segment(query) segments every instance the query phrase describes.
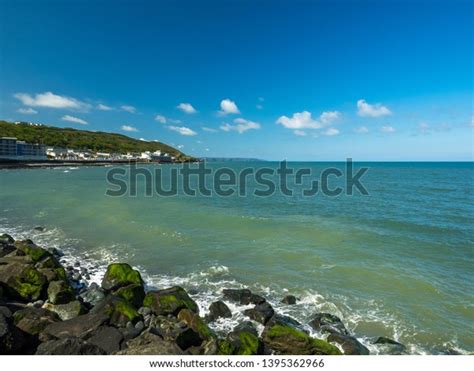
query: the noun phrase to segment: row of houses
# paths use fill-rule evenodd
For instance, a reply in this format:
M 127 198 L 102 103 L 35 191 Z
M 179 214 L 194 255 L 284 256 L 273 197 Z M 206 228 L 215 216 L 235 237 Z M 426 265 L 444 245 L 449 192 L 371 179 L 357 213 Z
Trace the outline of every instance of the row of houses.
M 118 161 L 131 160 L 147 162 L 171 162 L 176 159 L 168 154 L 160 151 L 152 152 L 148 151 L 139 153 L 128 153 L 124 154 L 116 153 L 98 152 L 87 150 L 81 150 L 56 147 L 50 147 L 40 144 L 33 144 L 18 140 L 12 137 L 0 137 L 0 160 L 32 161 L 45 160 L 82 161 Z

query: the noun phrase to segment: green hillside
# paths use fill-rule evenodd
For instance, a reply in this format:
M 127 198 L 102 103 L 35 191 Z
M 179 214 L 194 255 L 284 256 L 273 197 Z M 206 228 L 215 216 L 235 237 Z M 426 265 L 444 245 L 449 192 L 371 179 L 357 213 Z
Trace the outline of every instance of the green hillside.
M 153 152 L 159 150 L 170 154 L 181 160 L 188 160 L 192 159 L 178 150 L 161 142 L 150 142 L 134 139 L 121 134 L 80 130 L 69 128 L 62 128 L 47 126 L 37 126 L 26 123 L 15 124 L 4 121 L 0 121 L 0 137 L 15 137 L 19 140 L 23 140 L 32 143 L 39 143 L 51 146 L 66 147 L 72 149 L 78 149 L 119 153 L 152 151 Z

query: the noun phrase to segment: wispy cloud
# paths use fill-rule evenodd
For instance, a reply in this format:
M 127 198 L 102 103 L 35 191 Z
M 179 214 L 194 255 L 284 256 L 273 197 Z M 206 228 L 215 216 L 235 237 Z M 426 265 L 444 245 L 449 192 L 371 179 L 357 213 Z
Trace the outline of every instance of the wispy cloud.
M 121 128 L 122 131 L 129 132 L 137 132 L 140 131 L 136 128 L 132 126 L 126 125 L 122 125 Z
M 304 131 L 300 130 L 294 130 L 294 134 L 297 136 L 305 136 L 308 134 Z
M 23 93 L 17 93 L 13 96 L 26 106 L 33 107 L 43 107 L 61 109 L 72 109 L 77 110 L 86 109 L 90 108 L 90 105 L 79 100 L 71 97 L 57 95 L 51 92 L 46 92 L 34 95 Z
M 176 107 L 179 109 L 184 112 L 188 114 L 193 114 L 197 112 L 197 110 L 189 103 L 181 103 Z
M 167 123 L 167 118 L 165 116 L 161 115 L 157 114 L 159 115 L 156 115 L 154 119 L 159 122 L 163 124 Z
M 30 115 L 39 113 L 37 111 L 31 108 L 21 108 L 16 111 L 22 114 L 25 114 Z
M 124 111 L 134 114 L 137 111 L 135 107 L 130 105 L 123 105 L 119 107 Z
M 88 122 L 84 120 L 77 117 L 76 117 L 69 115 L 64 115 L 61 119 L 61 120 L 66 121 L 83 125 L 87 125 L 88 123 Z
M 295 130 L 308 129 L 319 129 L 328 126 L 332 124 L 340 117 L 340 113 L 337 111 L 330 111 L 324 112 L 317 118 L 313 118 L 311 113 L 307 111 L 293 113 L 291 117 L 284 116 L 280 116 L 277 121 L 278 124 L 280 124 L 286 128 Z
M 369 129 L 365 126 L 361 126 L 356 128 L 355 127 L 354 132 L 355 132 L 359 134 L 364 134 L 369 132 Z
M 244 133 L 246 131 L 254 129 L 254 130 L 259 129 L 260 129 L 261 125 L 259 123 L 248 120 L 242 118 L 238 118 L 233 121 L 234 123 L 233 125 L 228 123 L 226 123 L 220 126 L 221 130 L 228 132 L 231 131 L 236 131 L 240 134 Z
M 198 134 L 193 130 L 187 127 L 181 126 L 167 126 L 167 128 L 173 131 L 177 132 L 182 135 L 187 136 L 194 136 Z
M 379 103 L 374 104 L 370 104 L 365 101 L 364 99 L 361 99 L 357 101 L 357 103 L 358 115 L 362 117 L 379 117 L 389 115 L 393 114 L 392 113 L 387 107 Z
M 220 103 L 220 109 L 219 114 L 223 115 L 232 114 L 239 114 L 240 112 L 235 102 L 229 99 L 223 99 Z
M 334 136 L 339 134 L 340 133 L 339 129 L 335 128 L 328 128 L 322 132 L 323 135 L 328 136 Z
M 388 126 L 383 126 L 380 128 L 380 132 L 384 133 L 389 134 L 396 132 L 396 129 L 392 126 L 386 125 Z
M 218 130 L 212 128 L 206 127 L 202 127 L 202 130 L 208 132 L 212 133 L 216 133 Z
M 114 109 L 113 107 L 108 106 L 104 104 L 99 104 L 95 107 L 99 110 L 104 111 L 110 111 Z

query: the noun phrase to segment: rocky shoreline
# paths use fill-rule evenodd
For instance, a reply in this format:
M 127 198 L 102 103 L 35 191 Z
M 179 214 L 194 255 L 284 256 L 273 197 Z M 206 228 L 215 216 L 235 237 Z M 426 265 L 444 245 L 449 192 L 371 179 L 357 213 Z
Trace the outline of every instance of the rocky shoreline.
M 0 236 L 0 354 L 77 355 L 231 355 L 337 355 L 341 354 L 358 355 L 369 355 L 369 350 L 352 335 L 338 317 L 328 313 L 315 313 L 308 321 L 308 325 L 321 335 L 317 338 L 310 335 L 300 323 L 290 317 L 278 314 L 265 298 L 247 289 L 223 289 L 220 300 L 209 303 L 209 314 L 201 315 L 197 304 L 182 287 L 178 286 L 147 291 L 141 273 L 125 263 L 114 263 L 109 265 L 100 285 L 93 283 L 87 285 L 83 279 L 88 277 L 89 273 L 79 262 L 73 265 L 64 266 L 61 259 L 63 253 L 57 249 L 43 249 L 30 240 L 15 240 L 6 233 Z M 224 335 L 217 335 L 208 325 L 218 319 L 232 317 L 232 313 L 226 302 L 251 307 L 243 312 L 249 320 L 241 323 Z M 388 354 L 405 354 L 405 346 L 391 339 L 380 337 L 373 342 L 387 348 Z M 298 299 L 289 294 L 281 300 L 286 305 L 294 305 Z M 258 333 L 256 324 L 263 326 L 264 330 Z

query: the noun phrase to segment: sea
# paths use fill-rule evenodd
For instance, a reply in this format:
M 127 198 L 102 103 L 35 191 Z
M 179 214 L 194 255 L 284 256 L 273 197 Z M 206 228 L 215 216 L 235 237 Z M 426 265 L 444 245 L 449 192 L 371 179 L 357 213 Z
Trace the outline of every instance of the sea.
M 9 233 L 18 238 L 30 238 L 43 247 L 55 247 L 64 251 L 67 264 L 78 262 L 90 271 L 89 282 L 100 282 L 107 265 L 112 262 L 126 262 L 139 269 L 150 289 L 180 285 L 187 289 L 205 315 L 211 302 L 222 298 L 222 288 L 247 288 L 266 297 L 277 312 L 291 316 L 306 326 L 316 312 L 327 312 L 339 316 L 349 330 L 375 354 L 383 354 L 387 349 L 373 343 L 378 336 L 389 337 L 406 345 L 406 353 L 414 354 L 473 353 L 474 346 L 474 162 L 354 162 L 353 172 L 366 169 L 359 180 L 364 189 L 348 187 L 347 163 L 341 162 L 290 162 L 283 164 L 294 172 L 286 178 L 275 174 L 282 164 L 277 162 L 206 162 L 208 173 L 202 183 L 210 192 L 185 193 L 184 180 L 180 176 L 183 165 L 157 164 L 139 165 L 140 173 L 129 167 L 73 167 L 0 170 L 0 233 Z M 234 313 L 232 318 L 219 320 L 211 325 L 218 334 L 228 331 L 244 319 L 243 307 L 228 303 Z M 171 195 L 158 194 L 156 185 L 174 185 L 173 171 L 178 172 L 176 192 Z M 219 186 L 234 193 L 217 192 L 216 180 L 219 169 L 221 179 L 235 180 L 235 185 Z M 299 299 L 296 305 L 283 305 L 280 300 L 289 293 Z M 315 179 L 319 181 L 319 191 L 309 195 L 303 192 L 312 186 Z M 192 175 L 188 183 L 196 189 L 201 180 Z M 256 172 L 262 169 L 267 173 L 258 180 Z M 299 178 L 292 175 L 303 169 L 305 175 Z M 274 187 L 263 184 L 262 179 L 273 182 Z

